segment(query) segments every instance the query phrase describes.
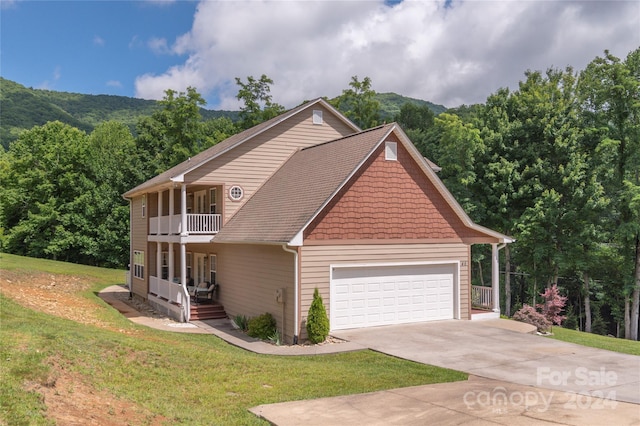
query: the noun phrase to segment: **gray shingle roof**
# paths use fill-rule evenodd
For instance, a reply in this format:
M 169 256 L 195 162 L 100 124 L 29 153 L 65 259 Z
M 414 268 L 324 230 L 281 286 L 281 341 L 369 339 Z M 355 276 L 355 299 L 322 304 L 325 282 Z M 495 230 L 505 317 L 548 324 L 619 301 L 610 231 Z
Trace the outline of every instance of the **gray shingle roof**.
M 348 180 L 396 125 L 388 124 L 339 139 L 299 150 L 255 193 L 214 238 L 214 242 L 235 242 L 280 243 L 289 242 L 321 209 Z

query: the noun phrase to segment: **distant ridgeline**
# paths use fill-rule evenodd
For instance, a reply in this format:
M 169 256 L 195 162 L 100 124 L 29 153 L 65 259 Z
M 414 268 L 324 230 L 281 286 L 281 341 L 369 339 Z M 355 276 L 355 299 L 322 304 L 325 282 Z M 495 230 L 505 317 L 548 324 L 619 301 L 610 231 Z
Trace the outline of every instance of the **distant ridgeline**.
M 91 132 L 98 123 L 112 120 L 121 122 L 127 125 L 135 135 L 135 125 L 141 117 L 150 116 L 159 106 L 156 101 L 111 95 L 89 95 L 28 88 L 15 82 L 0 77 L 0 143 L 6 150 L 12 141 L 16 139 L 21 131 L 53 121 L 57 120 L 87 132 Z M 218 111 L 202 109 L 200 112 L 204 120 L 225 116 L 234 121 L 238 119 L 238 111 Z
M 141 117 L 150 116 L 159 106 L 156 101 L 111 95 L 89 95 L 29 88 L 15 82 L 0 77 L 0 144 L 7 150 L 10 143 L 16 139 L 21 131 L 53 121 L 57 120 L 89 133 L 101 122 L 112 120 L 126 124 L 135 136 L 135 125 Z M 444 106 L 422 100 L 406 97 L 393 93 L 378 93 L 375 98 L 380 102 L 380 117 L 386 121 L 392 121 L 399 112 L 402 105 L 406 103 L 412 103 L 419 106 L 427 105 L 436 115 L 447 110 Z M 203 121 L 225 116 L 236 122 L 239 117 L 239 111 L 210 110 L 200 109 Z

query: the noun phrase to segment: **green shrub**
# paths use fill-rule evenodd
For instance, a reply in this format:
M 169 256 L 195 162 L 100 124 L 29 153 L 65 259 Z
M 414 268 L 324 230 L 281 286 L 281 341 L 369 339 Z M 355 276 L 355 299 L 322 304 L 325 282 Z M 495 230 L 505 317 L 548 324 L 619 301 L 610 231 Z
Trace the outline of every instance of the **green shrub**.
M 317 288 L 315 288 L 313 298 L 313 300 L 309 309 L 306 325 L 307 332 L 309 340 L 313 343 L 320 343 L 326 340 L 329 333 L 329 322 L 323 302 L 322 297 L 321 297 Z
M 274 317 L 269 313 L 265 313 L 257 317 L 251 318 L 248 322 L 248 327 L 247 334 L 252 337 L 261 338 L 259 339 L 266 340 L 270 338 L 277 331 L 276 326 L 276 321 Z
M 248 330 L 248 320 L 246 316 L 242 315 L 236 315 L 233 320 L 236 325 L 237 325 L 239 329 L 245 332 Z

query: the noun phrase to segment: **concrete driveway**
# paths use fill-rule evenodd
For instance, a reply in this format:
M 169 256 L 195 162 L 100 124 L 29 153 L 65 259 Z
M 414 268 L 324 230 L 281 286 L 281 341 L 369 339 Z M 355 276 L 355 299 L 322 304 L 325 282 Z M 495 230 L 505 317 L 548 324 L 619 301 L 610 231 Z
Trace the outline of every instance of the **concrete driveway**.
M 441 321 L 417 324 L 379 327 L 332 332 L 335 336 L 386 354 L 418 362 L 462 371 L 481 377 L 522 385 L 581 394 L 587 396 L 640 404 L 640 357 L 580 346 L 536 335 L 519 333 L 495 327 L 484 321 Z
M 338 424 L 342 426 L 377 425 L 510 425 L 640 425 L 640 357 L 620 354 L 566 343 L 539 336 L 508 330 L 514 324 L 505 320 L 479 321 L 449 321 L 333 332 L 332 335 L 393 356 L 471 373 L 468 381 L 411 387 L 370 393 L 264 405 L 251 408 L 251 412 L 278 426 L 321 426 Z

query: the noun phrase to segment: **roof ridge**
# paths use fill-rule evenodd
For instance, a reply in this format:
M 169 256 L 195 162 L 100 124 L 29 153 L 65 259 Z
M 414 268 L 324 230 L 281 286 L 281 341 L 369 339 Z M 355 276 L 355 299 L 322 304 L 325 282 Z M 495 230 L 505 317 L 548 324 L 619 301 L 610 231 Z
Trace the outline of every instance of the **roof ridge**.
M 300 149 L 299 151 L 304 151 L 308 150 L 325 145 L 341 141 L 347 139 L 363 135 L 364 134 L 379 130 L 386 127 L 389 127 L 397 123 L 393 122 L 392 123 L 384 124 L 380 125 L 348 135 L 339 138 L 309 146 Z

